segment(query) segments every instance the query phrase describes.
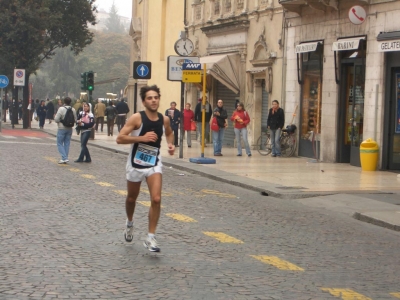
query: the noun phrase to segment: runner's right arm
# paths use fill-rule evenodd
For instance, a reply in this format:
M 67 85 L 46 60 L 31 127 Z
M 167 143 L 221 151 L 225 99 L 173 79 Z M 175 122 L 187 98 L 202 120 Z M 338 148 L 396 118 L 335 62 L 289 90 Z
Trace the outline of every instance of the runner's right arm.
M 132 136 L 130 135 L 133 130 L 136 130 L 140 128 L 142 122 L 140 113 L 134 113 L 128 120 L 124 126 L 121 130 L 116 140 L 117 144 L 130 144 L 144 142 L 156 142 L 158 138 L 157 134 L 154 132 L 148 132 L 143 136 Z

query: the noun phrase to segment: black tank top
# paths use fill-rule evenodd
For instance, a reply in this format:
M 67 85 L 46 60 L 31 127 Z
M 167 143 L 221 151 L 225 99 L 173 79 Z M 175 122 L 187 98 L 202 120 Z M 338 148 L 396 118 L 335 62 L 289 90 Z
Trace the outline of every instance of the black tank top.
M 158 138 L 156 142 L 136 143 L 133 146 L 131 155 L 131 159 L 132 167 L 140 169 L 149 168 L 158 165 L 161 144 L 164 127 L 164 116 L 160 113 L 158 113 L 158 117 L 159 117 L 157 121 L 153 121 L 148 118 L 145 111 L 141 111 L 142 124 L 142 128 L 138 136 L 144 136 L 148 132 L 154 131 L 157 134 Z

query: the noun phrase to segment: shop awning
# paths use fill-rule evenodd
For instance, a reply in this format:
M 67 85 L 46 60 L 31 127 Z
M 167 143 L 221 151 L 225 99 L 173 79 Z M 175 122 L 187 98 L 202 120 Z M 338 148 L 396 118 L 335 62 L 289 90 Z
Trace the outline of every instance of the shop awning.
M 400 51 L 400 31 L 396 31 L 394 32 L 385 32 L 381 33 L 377 36 L 378 46 L 378 52 L 383 52 Z
M 359 49 L 360 42 L 361 40 L 365 40 L 365 37 L 356 37 L 352 38 L 348 38 L 340 39 L 332 44 L 332 51 L 340 51 L 355 50 Z
M 317 42 L 302 43 L 298 45 L 296 45 L 295 49 L 295 53 L 299 54 L 302 53 L 313 52 L 317 50 L 318 45 L 323 44 L 323 41 L 315 41 Z
M 216 55 L 210 56 L 200 57 L 200 64 L 206 64 L 207 72 L 209 74 L 219 81 L 235 93 L 239 95 L 240 89 L 239 72 L 240 58 L 239 54 L 231 54 L 227 55 Z

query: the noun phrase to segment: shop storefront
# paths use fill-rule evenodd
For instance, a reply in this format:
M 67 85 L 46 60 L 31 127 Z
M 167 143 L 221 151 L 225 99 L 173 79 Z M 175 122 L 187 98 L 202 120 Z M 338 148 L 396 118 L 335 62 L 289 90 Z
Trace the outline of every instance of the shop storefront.
M 382 163 L 382 168 L 392 170 L 400 170 L 400 31 L 396 32 L 382 33 L 377 36 L 378 44 L 378 52 L 384 52 L 386 64 L 385 72 L 386 77 L 385 84 L 385 105 L 384 110 L 385 114 L 384 125 L 384 131 Z

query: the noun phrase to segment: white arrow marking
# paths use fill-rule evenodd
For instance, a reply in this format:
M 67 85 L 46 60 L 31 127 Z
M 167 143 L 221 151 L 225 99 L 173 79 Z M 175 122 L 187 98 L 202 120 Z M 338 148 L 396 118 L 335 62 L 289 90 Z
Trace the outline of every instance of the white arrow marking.
M 144 66 L 143 65 L 140 69 L 141 73 L 141 76 L 145 76 L 144 75 L 145 70 L 146 70 Z

